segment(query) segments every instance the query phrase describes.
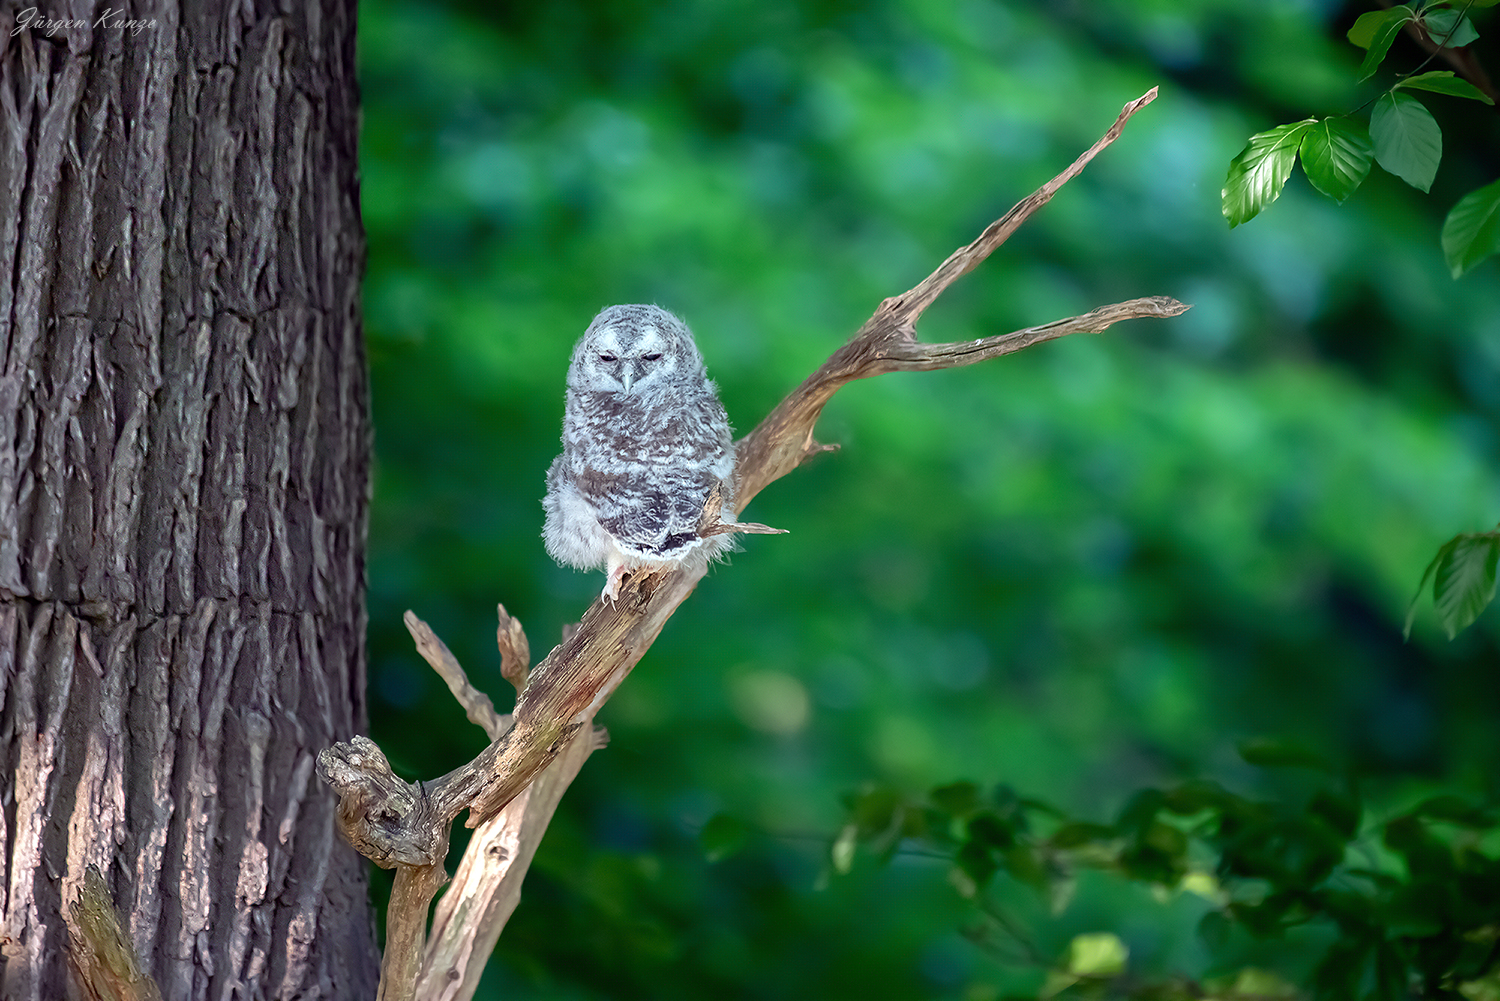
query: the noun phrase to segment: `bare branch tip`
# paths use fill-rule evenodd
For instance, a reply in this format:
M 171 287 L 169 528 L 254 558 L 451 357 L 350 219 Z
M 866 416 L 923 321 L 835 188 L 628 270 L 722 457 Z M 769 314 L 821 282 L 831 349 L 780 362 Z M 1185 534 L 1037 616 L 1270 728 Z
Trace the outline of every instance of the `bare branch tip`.
M 523 690 L 528 680 L 530 668 L 530 653 L 529 642 L 520 621 L 509 614 L 502 604 L 497 604 L 497 647 L 501 656 L 501 674 L 515 689 L 518 694 Z

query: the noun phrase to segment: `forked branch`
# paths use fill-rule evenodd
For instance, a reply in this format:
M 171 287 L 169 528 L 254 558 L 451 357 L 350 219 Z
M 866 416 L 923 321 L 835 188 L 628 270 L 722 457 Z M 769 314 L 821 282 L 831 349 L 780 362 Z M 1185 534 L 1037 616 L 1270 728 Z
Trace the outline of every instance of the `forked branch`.
M 510 726 L 474 760 L 436 780 L 415 786 L 395 785 L 375 767 L 365 788 L 351 778 L 349 744 L 320 755 L 320 771 L 341 793 L 340 819 L 352 841 L 366 854 L 382 853 L 406 867 L 400 853 L 413 845 L 446 845 L 447 824 L 467 809 L 469 826 L 485 825 L 469 853 L 504 846 L 506 877 L 518 887 L 524 864 L 561 792 L 594 742 L 592 718 L 657 637 L 669 617 L 703 577 L 706 567 L 685 566 L 662 572 L 631 573 L 615 602 L 594 601 L 578 627 L 527 676 L 523 661 L 506 672 L 520 690 Z M 1152 297 L 1100 307 L 1086 314 L 1006 334 L 951 344 L 923 344 L 914 327 L 925 310 L 959 277 L 975 268 L 1120 134 L 1129 117 L 1156 98 L 1156 88 L 1125 106 L 1111 128 L 1069 167 L 1011 209 L 909 291 L 885 300 L 858 332 L 736 445 L 736 515 L 766 486 L 826 447 L 813 440 L 814 427 L 826 403 L 847 382 L 895 371 L 927 371 L 971 364 L 1073 333 L 1098 332 L 1123 319 L 1176 316 L 1189 307 L 1167 297 Z M 440 985 L 468 982 L 461 968 L 473 957 L 480 965 L 510 906 L 509 890 L 471 888 L 469 883 L 486 861 L 465 857 L 460 884 L 447 896 L 422 975 L 421 997 L 468 997 Z M 482 696 L 474 699 L 439 640 L 418 635 L 414 617 L 407 620 L 430 662 L 439 670 L 474 719 L 494 736 L 502 721 Z M 409 821 L 441 828 L 442 834 L 397 838 L 400 848 L 391 848 L 391 825 Z M 453 934 L 456 915 L 487 913 L 485 932 L 465 938 Z M 502 611 L 501 646 L 525 649 L 525 638 Z M 706 508 L 700 534 L 720 532 L 717 491 Z M 400 989 L 382 984 L 382 997 L 412 998 L 417 987 L 408 978 Z M 426 903 L 415 917 L 390 914 L 390 926 L 403 919 L 425 925 Z M 561 782 L 531 783 L 567 750 L 568 755 L 547 773 Z M 364 741 L 354 752 L 361 762 L 378 763 Z M 735 531 L 775 531 L 761 526 L 739 525 Z

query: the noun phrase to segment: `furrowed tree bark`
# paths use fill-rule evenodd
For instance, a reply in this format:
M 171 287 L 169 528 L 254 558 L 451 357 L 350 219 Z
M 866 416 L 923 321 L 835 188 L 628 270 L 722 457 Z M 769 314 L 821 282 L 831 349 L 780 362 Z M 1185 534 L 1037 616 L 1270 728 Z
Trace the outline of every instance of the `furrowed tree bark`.
M 376 962 L 363 861 L 337 836 L 333 804 L 313 777 L 315 751 L 364 729 L 364 543 L 368 494 L 367 384 L 358 309 L 364 242 L 357 209 L 354 0 L 127 2 L 110 14 L 90 1 L 0 5 L 0 772 L 5 870 L 0 892 L 0 998 L 45 1001 L 80 996 L 68 966 L 98 968 L 109 908 L 119 912 L 122 939 L 166 999 L 372 997 Z
M 516 901 L 525 870 L 559 798 L 596 742 L 592 718 L 647 650 L 677 607 L 693 590 L 707 568 L 690 564 L 661 572 L 630 573 L 615 601 L 598 600 L 534 670 L 527 671 L 527 643 L 519 625 L 500 608 L 499 640 L 505 675 L 519 691 L 507 726 L 428 627 L 408 611 L 407 623 L 421 652 L 493 742 L 471 762 L 431 782 L 409 783 L 396 777 L 376 745 L 363 736 L 319 754 L 319 773 L 340 797 L 340 824 L 363 854 L 398 871 L 387 922 L 388 936 L 403 944 L 399 957 L 388 952 L 381 978 L 381 1001 L 461 1001 L 473 995 L 480 969 Z M 850 381 L 898 371 L 926 371 L 970 365 L 1074 333 L 1097 333 L 1124 319 L 1176 317 L 1190 307 L 1165 296 L 1136 299 L 1023 330 L 956 343 L 930 344 L 918 340 L 915 325 L 925 310 L 957 279 L 975 268 L 1122 133 L 1127 120 L 1158 95 L 1155 88 L 1125 106 L 1107 132 L 1067 168 L 986 228 L 973 242 L 956 250 L 916 287 L 884 301 L 854 336 L 785 398 L 750 434 L 736 443 L 736 515 L 767 485 L 831 446 L 816 443 L 812 433 L 826 403 Z M 425 956 L 418 962 L 416 945 L 426 933 L 428 913 L 451 822 L 466 809 L 468 827 L 479 827 L 462 860 L 457 882 L 440 901 Z M 733 530 L 760 534 L 778 531 L 756 524 L 725 525 L 719 521 L 720 491 L 710 494 L 698 530 L 702 537 Z

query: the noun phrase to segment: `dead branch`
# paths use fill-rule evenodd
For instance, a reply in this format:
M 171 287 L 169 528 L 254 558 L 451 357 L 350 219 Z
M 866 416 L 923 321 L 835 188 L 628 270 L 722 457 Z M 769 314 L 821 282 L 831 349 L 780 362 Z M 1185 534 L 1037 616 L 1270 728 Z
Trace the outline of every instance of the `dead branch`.
M 614 602 L 595 601 L 574 630 L 527 677 L 525 636 L 501 608 L 500 639 L 504 675 L 520 688 L 511 726 L 472 761 L 431 782 L 413 786 L 395 778 L 375 745 L 362 737 L 322 753 L 318 770 L 340 795 L 339 822 L 357 849 L 381 863 L 397 864 L 414 890 L 405 904 L 417 915 L 403 917 L 403 931 L 423 924 L 435 884 L 430 866 L 440 865 L 448 824 L 466 809 L 468 825 L 481 827 L 464 858 L 457 883 L 442 900 L 422 969 L 420 994 L 405 959 L 399 968 L 403 986 L 387 995 L 383 968 L 382 997 L 469 998 L 482 962 L 510 911 L 531 853 L 559 797 L 596 741 L 592 718 L 658 636 L 665 623 L 706 572 L 706 566 L 688 565 L 657 573 L 631 573 Z M 884 301 L 858 332 L 736 445 L 736 515 L 766 486 L 817 453 L 835 448 L 813 440 L 815 422 L 836 391 L 848 382 L 896 371 L 924 371 L 968 365 L 1072 333 L 1099 332 L 1126 318 L 1175 316 L 1189 308 L 1171 298 L 1153 297 L 1101 307 L 1086 314 L 997 336 L 950 344 L 922 344 L 914 326 L 927 307 L 955 280 L 978 265 L 1120 134 L 1129 118 L 1158 94 L 1155 88 L 1125 106 L 1111 128 L 1075 162 L 985 229 L 975 241 L 953 253 L 917 287 Z M 728 531 L 775 532 L 761 525 L 720 521 L 718 489 L 706 504 L 698 532 L 705 536 Z M 423 654 L 446 679 L 464 674 L 434 635 Z M 449 685 L 474 720 L 491 729 L 464 680 Z M 395 833 L 404 824 L 424 828 L 399 838 Z M 403 936 L 402 955 L 410 958 L 413 945 Z M 421 648 L 426 640 L 412 627 Z
M 447 892 L 438 902 L 415 996 L 440 1001 L 471 997 L 503 927 L 519 901 L 522 882 L 539 843 L 562 796 L 591 752 L 603 745 L 604 731 L 598 729 L 579 733 L 548 767 L 497 815 L 478 827 Z M 450 971 L 462 971 L 456 979 Z
M 530 647 L 520 622 L 509 615 L 501 603 L 497 608 L 499 624 L 497 628 L 497 646 L 502 657 L 501 675 L 512 684 L 518 694 L 526 687 L 530 669 Z
M 428 625 L 408 609 L 403 619 L 416 644 L 418 652 L 447 684 L 451 693 L 464 709 L 469 720 L 484 729 L 491 740 L 498 740 L 511 724 L 511 718 L 497 713 L 489 697 L 473 686 L 449 649 Z M 511 677 L 505 673 L 507 666 L 515 673 L 515 652 L 510 653 L 511 662 L 507 663 L 505 642 L 509 637 L 507 622 L 514 626 L 515 633 L 519 635 L 523 656 L 530 658 L 519 623 L 505 615 L 503 604 L 500 608 L 501 622 L 499 633 L 502 652 L 502 676 Z M 524 685 L 527 660 L 521 660 L 519 670 L 521 684 L 517 686 L 518 692 Z

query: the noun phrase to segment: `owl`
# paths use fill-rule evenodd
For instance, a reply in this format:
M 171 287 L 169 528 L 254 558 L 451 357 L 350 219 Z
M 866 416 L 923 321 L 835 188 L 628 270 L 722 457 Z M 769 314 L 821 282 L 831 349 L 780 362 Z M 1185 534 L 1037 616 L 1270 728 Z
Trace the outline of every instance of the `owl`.
M 700 524 L 711 495 L 718 487 L 721 523 L 734 524 L 733 501 L 734 444 L 727 416 L 688 327 L 673 314 L 653 305 L 614 305 L 597 314 L 576 346 L 568 370 L 561 453 L 548 471 L 543 535 L 547 551 L 559 563 L 586 569 L 605 568 L 608 575 L 601 595 L 614 601 L 626 571 L 663 568 L 695 560 L 710 560 L 732 547 L 732 535 L 700 533 Z

